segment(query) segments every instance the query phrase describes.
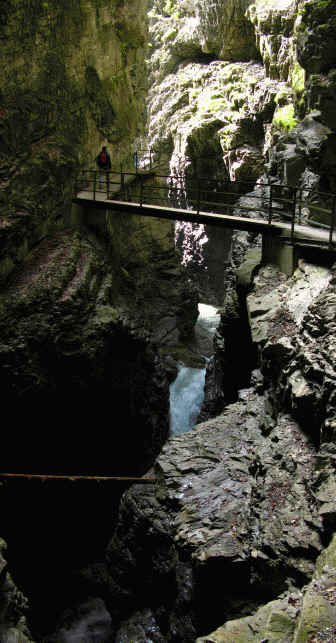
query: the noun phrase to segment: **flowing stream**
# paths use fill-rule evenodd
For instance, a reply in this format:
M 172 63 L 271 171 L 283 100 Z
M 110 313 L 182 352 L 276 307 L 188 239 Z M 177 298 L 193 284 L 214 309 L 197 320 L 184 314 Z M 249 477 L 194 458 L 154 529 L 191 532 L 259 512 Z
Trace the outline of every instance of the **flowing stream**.
M 104 601 L 100 598 L 88 598 L 64 612 L 62 618 L 63 624 L 58 626 L 56 633 L 46 639 L 48 643 L 104 643 L 111 640 L 112 620 Z M 171 384 L 170 391 L 171 414 L 170 421 L 172 434 L 182 433 L 191 429 L 197 421 L 204 395 L 205 368 L 193 368 L 180 364 L 177 379 Z M 192 350 L 208 360 L 213 353 L 213 339 L 219 320 L 219 315 L 214 307 L 199 303 L 199 315 L 195 328 Z M 125 639 L 117 637 L 120 641 Z
M 170 387 L 170 430 L 171 434 L 178 434 L 188 431 L 193 428 L 197 420 L 204 397 L 205 368 L 194 368 L 179 364 L 177 377 Z M 199 316 L 195 328 L 195 337 L 193 348 L 202 356 L 209 359 L 213 352 L 213 339 L 219 320 L 219 315 L 216 308 L 212 306 L 204 304 L 198 304 Z

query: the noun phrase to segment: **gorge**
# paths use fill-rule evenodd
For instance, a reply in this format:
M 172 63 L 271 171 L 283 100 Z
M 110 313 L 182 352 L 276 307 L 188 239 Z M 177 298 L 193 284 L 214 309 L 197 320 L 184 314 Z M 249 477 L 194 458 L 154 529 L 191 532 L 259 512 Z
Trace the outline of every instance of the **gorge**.
M 336 195 L 335 114 L 336 83 L 335 0 L 51 0 L 9 0 L 0 8 L 0 332 L 0 374 L 3 428 L 2 434 L 0 639 L 2 643 L 239 643 L 331 641 L 336 640 L 335 459 L 336 396 L 335 391 L 336 321 L 335 246 L 301 249 L 293 275 L 284 274 L 275 263 L 262 263 L 259 234 L 115 212 L 99 212 L 99 223 L 85 223 L 80 205 L 71 203 L 82 169 L 95 169 L 95 159 L 102 145 L 107 145 L 115 169 L 133 170 L 133 152 L 150 149 L 161 173 L 182 178 L 186 202 L 200 177 L 220 185 L 232 181 L 249 181 L 249 188 L 231 188 L 236 213 L 264 198 L 262 186 L 282 183 L 308 191 L 318 209 L 303 207 L 302 220 L 325 226 Z M 207 360 L 204 399 L 195 428 L 169 436 L 169 390 L 180 367 L 204 366 L 192 343 L 199 302 L 218 309 L 219 324 L 214 337 L 214 354 Z M 74 475 L 145 478 L 141 481 L 73 481 Z M 63 479 L 12 479 L 5 472 L 64 475 Z

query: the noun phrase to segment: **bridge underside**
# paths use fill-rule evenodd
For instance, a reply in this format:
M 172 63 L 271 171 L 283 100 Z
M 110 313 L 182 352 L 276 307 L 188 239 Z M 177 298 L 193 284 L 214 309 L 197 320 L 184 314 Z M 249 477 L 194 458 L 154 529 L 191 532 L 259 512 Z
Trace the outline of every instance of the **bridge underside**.
M 238 216 L 230 214 L 199 211 L 155 205 L 113 200 L 101 199 L 94 200 L 89 194 L 82 192 L 73 198 L 73 203 L 80 207 L 79 219 L 89 225 L 104 225 L 106 215 L 113 216 L 113 212 L 118 213 L 132 214 L 144 217 L 152 217 L 170 220 L 173 224 L 176 220 L 246 231 L 256 234 L 262 234 L 262 263 L 274 263 L 284 274 L 291 276 L 297 265 L 298 257 L 305 255 L 309 260 L 309 255 L 316 255 L 316 249 L 329 263 L 331 256 L 335 261 L 336 249 L 336 232 L 333 233 L 331 241 L 327 230 L 319 229 L 313 229 L 305 225 L 296 225 L 294 234 L 290 223 L 277 221 L 270 222 L 261 219 Z M 304 253 L 300 248 L 305 248 Z
M 170 220 L 173 222 L 180 221 L 192 222 L 197 224 L 201 223 L 214 226 L 238 229 L 258 233 L 262 233 L 270 228 L 269 224 L 265 220 L 245 217 L 240 217 L 227 214 L 223 214 L 201 211 L 198 213 L 192 210 L 162 206 L 121 201 L 95 200 L 79 196 L 73 198 L 73 203 L 77 204 L 87 209 L 86 219 L 88 223 L 92 223 L 94 217 L 103 216 L 96 211 L 103 210 L 112 214 L 115 212 L 124 212 L 128 214 L 135 214 L 139 216 L 160 218 Z M 272 226 L 273 234 L 277 235 L 281 234 L 281 230 Z

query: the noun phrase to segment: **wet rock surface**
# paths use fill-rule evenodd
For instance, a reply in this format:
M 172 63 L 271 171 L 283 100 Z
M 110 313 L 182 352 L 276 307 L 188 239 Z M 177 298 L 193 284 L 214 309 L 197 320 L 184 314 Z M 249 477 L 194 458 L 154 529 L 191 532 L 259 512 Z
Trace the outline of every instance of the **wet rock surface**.
M 256 611 L 254 615 L 240 619 L 229 621 L 222 627 L 204 637 L 197 638 L 197 643 L 242 643 L 259 640 L 298 643 L 302 641 L 313 641 L 317 643 L 324 641 L 331 643 L 335 640 L 336 594 L 335 576 L 336 577 L 335 541 L 335 535 L 330 545 L 317 559 L 313 580 L 301 590 L 287 592 L 279 599 L 271 602 Z
M 263 592 L 275 596 L 286 589 L 288 582 L 299 586 L 308 580 L 314 569 L 314 559 L 322 549 L 321 534 L 322 523 L 316 501 L 311 502 L 315 449 L 290 416 L 281 415 L 275 423 L 266 413 L 263 398 L 250 391 L 242 393 L 242 400 L 227 408 L 224 414 L 197 427 L 189 433 L 169 440 L 154 469 L 160 480 L 155 489 L 136 489 L 124 497 L 123 508 L 115 535 L 109 546 L 108 555 L 111 575 L 118 587 L 117 596 L 125 601 L 125 610 L 140 598 L 137 582 L 123 586 L 123 582 L 141 568 L 141 601 L 152 606 L 155 597 L 157 623 L 166 640 L 193 640 L 198 631 L 206 631 L 210 624 L 238 612 L 245 597 L 246 604 L 262 600 Z M 178 580 L 178 569 L 183 560 L 191 579 L 188 593 L 183 595 Z M 184 608 L 194 628 L 187 632 L 180 615 L 182 595 L 185 602 Z M 178 618 L 180 622 L 178 638 L 174 638 L 172 624 Z M 220 598 L 217 584 L 222 587 Z M 222 582 L 229 577 L 230 583 Z
M 131 490 L 124 496 L 118 526 L 108 549 L 108 563 L 117 598 L 123 601 L 125 614 L 140 604 L 152 610 L 161 635 L 168 641 L 192 641 L 203 633 L 202 641 L 255 641 L 277 633 L 280 641 L 305 641 L 309 633 L 326 632 L 333 626 L 334 613 L 333 594 L 326 594 L 335 564 L 331 552 L 325 578 L 311 581 L 320 554 L 328 558 L 328 550 L 323 551 L 333 533 L 335 522 L 334 500 L 333 437 L 334 411 L 333 331 L 334 283 L 333 270 L 302 263 L 293 278 L 288 280 L 271 265 L 260 270 L 248 300 L 252 338 L 260 353 L 260 371 L 254 371 L 252 379 L 253 387 L 240 391 L 238 401 L 230 405 L 217 417 L 196 426 L 191 432 L 169 439 L 155 465 L 156 486 Z M 141 592 L 135 577 L 135 568 L 143 569 Z M 182 563 L 188 584 L 182 588 L 179 573 Z M 212 624 L 226 622 L 225 626 L 208 636 Z M 265 605 L 252 616 L 259 603 Z M 133 575 L 132 584 L 125 580 Z
M 1 281 L 13 274 L 3 293 L 0 312 L 2 393 L 9 423 L 6 463 L 36 463 L 57 469 L 100 467 L 142 472 L 158 454 L 167 432 L 167 379 L 151 339 L 169 346 L 189 332 L 195 317 L 195 296 L 176 268 L 170 231 L 162 226 L 162 234 L 143 223 L 118 233 L 118 221 L 108 238 L 115 244 L 107 253 L 103 243 L 90 235 L 61 232 L 69 212 L 73 183 L 80 164 L 106 139 L 114 147 L 114 159 L 123 161 L 135 136 L 143 131 L 144 23 L 137 22 L 145 3 L 128 4 L 124 12 L 85 1 L 64 9 L 33 2 L 25 6 L 33 23 L 26 20 L 20 3 L 7 3 L 0 21 L 4 44 L 1 83 L 9 93 L 0 115 L 2 136 L 0 241 L 4 252 L 0 265 Z M 254 388 L 243 390 L 235 404 L 223 394 L 223 369 L 214 374 L 213 412 L 222 415 L 168 442 L 156 465 L 157 485 L 133 488 L 123 499 L 118 525 L 108 549 L 109 579 L 104 565 L 103 581 L 92 583 L 99 599 L 72 613 L 60 634 L 64 637 L 91 636 L 75 624 L 77 616 L 93 626 L 92 611 L 103 617 L 105 630 L 96 629 L 91 638 L 115 635 L 120 640 L 187 642 L 204 633 L 209 641 L 248 641 L 248 636 L 281 641 L 327 640 L 334 635 L 334 549 L 325 550 L 309 585 L 316 559 L 335 529 L 335 383 L 334 272 L 318 274 L 301 264 L 301 274 L 288 282 L 271 268 L 260 272 L 249 305 L 253 345 L 261 360 L 251 379 Z M 163 156 L 163 167 L 186 178 L 185 204 L 193 203 L 194 177 L 203 174 L 224 184 L 228 178 L 256 181 L 262 174 L 266 155 L 273 183 L 280 179 L 307 189 L 335 190 L 335 103 L 334 1 L 206 2 L 152 1 L 152 41 L 149 140 Z M 3 587 L 3 640 L 31 641 L 19 618 L 25 607 L 12 587 L 13 607 L 7 610 L 8 577 Z M 223 293 L 222 333 L 230 334 L 235 325 L 237 307 L 231 292 L 235 257 Z M 224 264 L 231 263 L 230 236 L 220 239 L 227 250 L 216 274 L 217 290 Z M 227 371 L 231 367 L 222 337 L 217 340 Z M 243 616 L 248 619 L 227 623 L 221 631 L 206 635 L 227 620 Z M 197 248 L 202 250 L 205 231 L 196 228 Z M 21 63 L 32 63 L 33 73 L 22 77 Z M 157 241 L 149 252 L 140 252 L 151 235 Z M 82 67 L 80 52 L 83 45 L 88 54 Z M 150 273 L 143 266 L 152 263 L 159 268 Z M 241 251 L 247 246 L 247 239 L 237 242 Z M 253 616 L 249 616 L 261 603 L 266 604 Z M 60 30 L 67 38 L 53 38 Z M 252 204 L 255 193 L 244 197 Z M 26 259 L 22 270 L 14 271 Z
M 127 461 L 130 471 L 147 466 L 137 457 L 130 462 L 127 441 L 118 430 L 121 414 L 129 413 L 126 424 L 144 453 L 151 458 L 158 453 L 168 431 L 168 385 L 162 365 L 150 339 L 150 327 L 136 316 L 136 307 L 126 310 L 116 292 L 108 257 L 103 246 L 91 234 L 65 231 L 39 245 L 23 269 L 16 273 L 1 297 L 1 382 L 4 401 L 11 413 L 14 433 L 8 440 L 6 469 L 26 467 L 15 447 L 17 434 L 30 453 L 30 467 L 57 472 L 72 471 L 76 460 L 78 473 L 98 473 L 124 470 Z M 114 440 L 114 446 L 109 453 L 101 449 L 101 442 Z M 24 423 L 30 418 L 34 425 L 34 434 L 24 432 Z M 92 444 L 91 427 L 98 430 L 100 438 Z M 79 438 L 83 446 L 79 460 L 76 455 Z M 48 426 L 48 440 L 45 434 L 46 421 Z M 97 418 L 101 412 L 101 419 L 96 427 Z M 20 405 L 15 404 L 20 396 Z
M 7 566 L 6 556 L 7 544 L 2 538 L 0 541 L 0 597 L 0 618 L 1 622 L 0 627 L 0 635 L 2 643 L 34 643 L 29 631 L 26 618 L 29 607 L 27 599 L 14 583 Z

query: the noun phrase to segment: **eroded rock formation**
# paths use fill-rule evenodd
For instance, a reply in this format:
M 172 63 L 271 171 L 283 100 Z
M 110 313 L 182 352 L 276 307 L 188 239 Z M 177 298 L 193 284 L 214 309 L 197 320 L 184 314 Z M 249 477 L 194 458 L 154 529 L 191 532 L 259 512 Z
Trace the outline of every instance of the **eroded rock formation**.
M 336 12 L 333 1 L 292 0 L 245 2 L 152 0 L 149 15 L 151 40 L 146 63 L 146 4 L 88 0 L 54 5 L 34 1 L 6 3 L 0 23 L 3 64 L 1 68 L 1 281 L 1 387 L 4 406 L 11 411 L 13 429 L 7 448 L 7 464 L 23 462 L 28 448 L 38 453 L 28 463 L 39 471 L 41 445 L 46 449 L 42 467 L 71 471 L 75 455 L 79 470 L 113 472 L 141 473 L 152 464 L 166 438 L 168 425 L 167 378 L 154 343 L 170 346 L 189 333 L 196 316 L 196 296 L 177 263 L 170 224 L 106 216 L 103 226 L 74 228 L 70 208 L 74 181 L 81 166 L 93 161 L 102 141 L 113 149 L 113 161 L 130 166 L 133 141 L 144 132 L 145 68 L 149 71 L 148 141 L 159 153 L 161 169 L 182 176 L 188 205 L 199 174 L 226 183 L 228 178 L 257 181 L 263 175 L 305 188 L 335 190 L 334 50 L 331 46 Z M 251 335 L 248 370 L 244 359 L 226 388 L 225 377 L 238 359 L 239 335 L 247 326 L 241 319 L 242 292 L 236 293 L 234 271 L 248 247 L 258 254 L 258 240 L 237 234 L 231 250 L 231 235 L 214 232 L 206 254 L 205 230 L 191 225 L 195 241 L 180 242 L 190 255 L 197 246 L 201 264 L 210 265 L 223 311 L 205 417 L 210 418 L 189 434 L 169 439 L 154 467 L 157 484 L 135 487 L 123 496 L 117 527 L 108 547 L 107 562 L 88 571 L 96 599 L 82 605 L 85 618 L 90 605 L 104 616 L 108 633 L 119 643 L 132 640 L 166 642 L 208 641 L 305 640 L 321 631 L 333 637 L 335 557 L 332 535 L 335 528 L 334 476 L 335 380 L 335 270 L 303 263 L 290 281 L 270 266 L 260 269 L 247 300 Z M 32 640 L 20 615 L 26 603 L 3 571 L 2 637 L 6 640 Z M 233 404 L 238 389 L 247 383 L 253 359 L 259 367 Z M 24 421 L 37 419 L 28 435 Z M 94 432 L 82 435 L 88 425 Z
M 197 311 L 195 293 L 189 286 L 175 254 L 173 229 L 170 223 L 146 222 L 116 215 L 113 220 L 102 214 L 99 229 L 87 226 L 78 211 L 71 212 L 71 200 L 80 168 L 94 168 L 94 160 L 103 142 L 108 145 L 115 168 L 132 166 L 133 142 L 144 130 L 146 82 L 145 51 L 147 44 L 147 3 L 86 0 L 54 4 L 38 0 L 7 2 L 1 14 L 0 131 L 1 180 L 0 211 L 1 350 L 1 397 L 4 413 L 11 421 L 5 428 L 3 470 L 22 472 L 141 473 L 150 465 L 165 440 L 168 429 L 168 382 L 156 344 L 175 343 L 192 328 Z M 21 640 L 14 618 L 9 622 L 4 611 L 2 640 Z M 8 514 L 7 539 L 17 530 L 15 517 Z M 13 491 L 4 487 L 7 500 Z M 30 527 L 39 530 L 37 518 Z
M 270 266 L 261 270 L 248 300 L 252 337 L 260 353 L 260 372 L 253 375 L 254 388 L 242 390 L 236 403 L 227 406 L 222 414 L 197 426 L 192 432 L 169 439 L 154 467 L 158 480 L 155 486 L 132 490 L 124 496 L 117 529 L 107 552 L 111 575 L 116 584 L 116 596 L 127 612 L 137 602 L 140 591 L 136 570 L 141 569 L 141 604 L 152 609 L 154 620 L 164 640 L 193 641 L 197 634 L 211 630 L 211 623 L 232 618 L 242 610 L 246 614 L 268 598 L 284 594 L 280 601 L 264 608 L 251 618 L 259 633 L 276 630 L 276 613 L 283 614 L 283 628 L 299 641 L 308 618 L 311 633 L 333 626 L 334 609 L 325 592 L 329 581 L 325 576 L 303 590 L 313 575 L 315 562 L 333 532 L 335 515 L 333 501 L 334 475 L 331 463 L 334 451 L 332 427 L 335 412 L 333 397 L 335 377 L 333 362 L 335 336 L 333 328 L 334 290 L 334 271 L 303 263 L 290 281 Z M 249 618 L 236 623 L 203 640 L 233 641 L 233 631 L 243 642 Z M 312 591 L 323 597 L 319 602 L 323 612 L 308 613 Z M 305 607 L 299 617 L 302 600 Z
M 75 179 L 81 167 L 92 167 L 101 142 L 107 142 L 111 149 L 114 168 L 132 163 L 132 143 L 144 127 L 145 67 L 144 58 L 147 39 L 146 3 L 93 2 L 65 3 L 56 8 L 36 0 L 29 4 L 8 2 L 0 27 L 4 43 L 0 81 L 2 92 L 1 129 L 2 186 L 1 199 L 1 319 L 2 337 L 0 370 L 4 403 L 12 412 L 14 425 L 28 448 L 30 440 L 22 429 L 22 417 L 35 424 L 34 446 L 44 437 L 44 411 L 36 416 L 36 408 L 52 411 L 49 421 L 54 430 L 62 425 L 64 438 L 69 427 L 78 424 L 71 439 L 75 445 L 81 432 L 81 417 L 86 425 L 94 422 L 97 408 L 103 414 L 102 435 L 113 427 L 107 417 L 113 414 L 114 436 L 121 415 L 142 444 L 156 442 L 157 453 L 167 433 L 167 385 L 153 343 L 178 343 L 180 335 L 188 335 L 197 315 L 195 295 L 178 264 L 172 224 L 99 213 L 101 226 L 89 227 L 78 212 L 70 213 Z M 146 387 L 161 396 L 159 420 L 145 392 Z M 141 415 L 156 426 L 153 434 L 141 441 Z M 62 446 L 54 436 L 56 454 L 51 457 L 60 471 Z M 31 67 L 31 75 L 23 73 L 28 63 Z M 134 389 L 129 379 L 138 379 Z

